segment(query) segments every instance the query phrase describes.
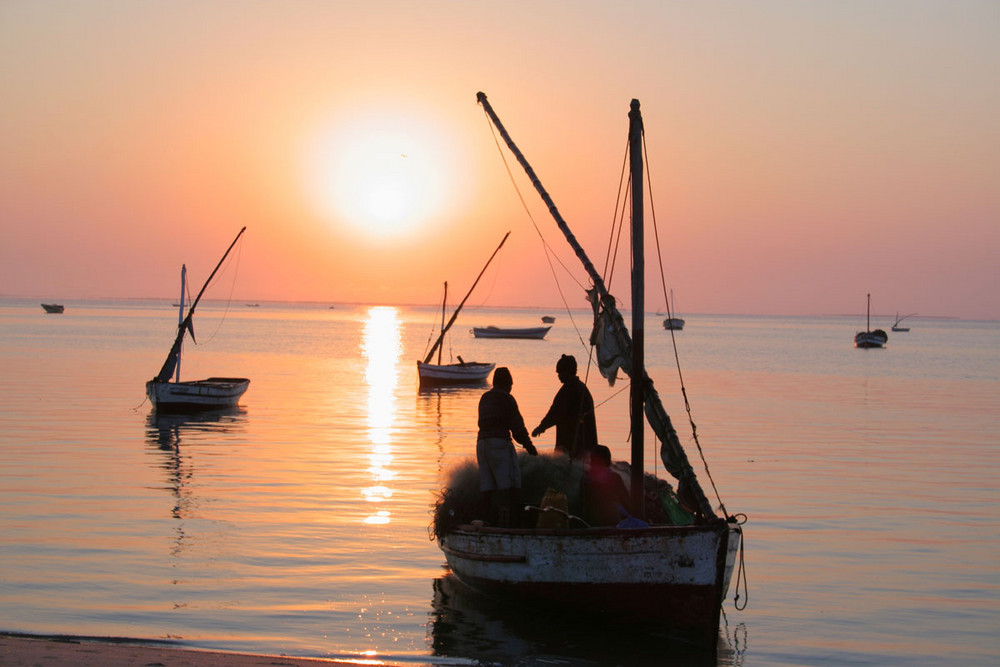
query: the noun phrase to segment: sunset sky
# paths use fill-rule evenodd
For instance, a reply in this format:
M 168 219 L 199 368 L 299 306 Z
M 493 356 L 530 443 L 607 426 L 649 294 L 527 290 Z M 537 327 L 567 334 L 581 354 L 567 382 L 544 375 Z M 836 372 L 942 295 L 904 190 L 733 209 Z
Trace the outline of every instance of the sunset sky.
M 531 218 L 571 272 L 555 271 L 569 304 L 582 307 L 583 272 L 515 162 L 507 156 L 532 215 L 522 207 L 475 94 L 483 90 L 595 263 L 602 267 L 614 215 L 632 97 L 642 102 L 654 203 L 666 276 L 681 313 L 862 314 L 870 291 L 874 312 L 1000 320 L 1000 3 L 992 0 L 790 2 L 585 1 L 158 1 L 2 0 L 0 10 L 0 295 L 51 299 L 175 297 L 182 262 L 200 285 L 241 226 L 246 225 L 234 293 L 237 299 L 408 304 L 437 302 L 445 279 L 458 300 L 508 229 L 513 235 L 472 301 L 493 306 L 559 307 L 563 303 Z M 663 308 L 657 262 L 650 256 L 647 309 Z M 620 258 L 615 279 L 628 276 L 628 259 Z

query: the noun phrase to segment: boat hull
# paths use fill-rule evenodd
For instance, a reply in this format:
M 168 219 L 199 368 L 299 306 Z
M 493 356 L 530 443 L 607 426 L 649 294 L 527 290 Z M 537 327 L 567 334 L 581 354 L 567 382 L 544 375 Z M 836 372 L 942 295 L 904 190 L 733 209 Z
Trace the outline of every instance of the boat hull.
M 651 624 L 672 638 L 706 646 L 717 644 L 721 603 L 727 592 L 742 537 L 738 526 L 721 522 L 703 526 L 660 526 L 637 529 L 604 528 L 554 531 L 463 526 L 444 534 L 439 543 L 455 576 L 467 586 L 491 597 L 523 603 L 550 605 L 596 615 L 611 615 L 619 619 Z
M 483 384 L 496 365 L 492 363 L 470 362 L 459 364 L 438 365 L 425 363 L 417 361 L 419 385 L 424 387 Z
M 250 380 L 245 378 L 233 378 L 213 377 L 203 380 L 179 382 L 160 382 L 153 380 L 146 383 L 146 392 L 155 409 L 160 412 L 193 412 L 231 407 L 236 406 L 248 387 Z
M 520 339 L 543 339 L 551 328 L 550 326 L 542 327 L 522 328 L 516 329 L 492 327 L 477 327 L 473 329 L 473 333 L 476 338 L 497 338 Z
M 857 348 L 881 348 L 887 343 L 888 337 L 885 331 L 880 330 L 858 332 L 855 337 L 855 343 Z
M 60 304 L 48 304 L 42 303 L 41 306 L 46 313 L 53 314 L 60 314 L 64 312 L 64 306 Z
M 669 330 L 682 330 L 685 324 L 685 320 L 681 318 L 665 318 L 663 322 L 664 329 Z

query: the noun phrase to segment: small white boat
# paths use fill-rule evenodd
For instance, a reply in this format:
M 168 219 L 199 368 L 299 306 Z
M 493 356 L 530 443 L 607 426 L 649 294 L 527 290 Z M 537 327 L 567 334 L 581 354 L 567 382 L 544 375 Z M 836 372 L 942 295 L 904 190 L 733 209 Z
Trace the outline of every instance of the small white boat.
M 672 316 L 675 311 L 674 306 L 673 292 L 671 288 L 669 295 L 670 295 L 669 312 L 670 316 L 666 317 L 663 321 L 663 326 L 665 330 L 683 330 L 685 324 L 685 320 L 681 318 Z
M 540 327 L 518 328 L 502 328 L 490 325 L 486 327 L 477 327 L 473 328 L 473 333 L 476 338 L 497 338 L 520 339 L 543 339 L 547 333 L 551 328 L 550 326 Z
M 857 332 L 854 339 L 857 348 L 882 348 L 887 342 L 888 336 L 883 329 L 870 330 L 870 292 L 867 296 L 867 322 L 865 331 Z
M 481 362 L 466 362 L 459 356 L 459 363 L 442 364 L 442 354 L 444 337 L 455 321 L 460 311 L 476 286 L 486 269 L 509 237 L 510 232 L 507 233 L 484 266 L 471 287 L 446 324 L 444 320 L 447 300 L 447 282 L 444 283 L 444 299 L 442 305 L 442 324 L 440 334 L 423 361 L 417 361 L 419 384 L 420 388 L 456 385 L 470 385 L 483 384 L 496 364 Z M 436 352 L 438 357 L 436 365 L 431 362 Z
M 917 315 L 914 313 L 900 317 L 897 311 L 896 319 L 894 323 L 890 329 L 894 332 L 910 332 L 910 327 L 901 326 L 901 322 L 905 319 Z
M 64 305 L 60 304 L 48 304 L 42 303 L 41 306 L 46 313 L 53 314 L 60 314 L 64 312 Z
M 495 367 L 495 363 L 477 362 L 465 362 L 460 360 L 458 364 L 430 364 L 417 361 L 420 387 L 431 387 L 457 385 L 473 385 L 485 383 L 489 375 Z
M 180 381 L 180 361 L 182 344 L 185 334 L 189 333 L 194 341 L 194 333 L 192 320 L 195 309 L 209 284 L 245 230 L 243 227 L 206 281 L 185 315 L 184 310 L 184 300 L 186 292 L 186 266 L 182 266 L 181 279 L 181 299 L 179 305 L 179 322 L 176 337 L 166 360 L 157 376 L 146 383 L 146 393 L 157 412 L 195 412 L 207 410 L 215 410 L 236 406 L 248 387 L 250 380 L 246 378 L 220 377 L 210 377 L 204 380 Z

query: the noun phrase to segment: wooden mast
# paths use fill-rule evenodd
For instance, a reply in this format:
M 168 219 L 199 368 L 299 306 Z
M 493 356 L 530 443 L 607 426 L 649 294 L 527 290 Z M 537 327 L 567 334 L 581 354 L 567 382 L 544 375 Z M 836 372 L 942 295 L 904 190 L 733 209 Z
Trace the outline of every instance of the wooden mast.
M 633 99 L 630 106 L 629 119 L 629 145 L 631 180 L 632 219 L 632 368 L 630 389 L 631 447 L 631 501 L 633 516 L 644 520 L 644 384 L 646 377 L 644 366 L 644 258 L 643 199 L 642 120 L 639 100 Z
M 508 231 L 481 271 L 470 289 L 456 309 L 446 326 L 443 327 L 441 333 L 422 363 L 429 364 L 435 353 L 441 345 L 445 335 L 455 321 L 460 311 L 490 264 L 495 256 L 503 246 L 509 236 L 510 232 Z
M 446 308 L 448 284 L 446 280 L 444 283 L 444 294 L 442 304 L 441 331 L 444 332 L 445 328 Z M 443 345 L 440 345 L 438 349 L 438 365 L 442 364 Z
M 184 316 L 184 306 L 186 291 L 186 264 L 182 264 L 181 281 L 181 291 L 179 303 L 178 328 L 180 330 L 183 324 Z M 175 371 L 175 382 L 180 382 L 180 376 L 181 358 L 179 353 L 178 356 Z

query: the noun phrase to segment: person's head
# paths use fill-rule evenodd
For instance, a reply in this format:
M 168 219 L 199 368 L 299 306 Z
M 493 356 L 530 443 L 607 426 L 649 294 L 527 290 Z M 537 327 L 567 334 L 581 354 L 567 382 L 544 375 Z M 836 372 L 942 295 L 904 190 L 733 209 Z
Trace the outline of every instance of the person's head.
M 494 370 L 492 385 L 496 388 L 508 392 L 511 390 L 513 383 L 512 375 L 507 367 L 499 367 Z
M 556 371 L 559 378 L 562 382 L 564 382 L 576 376 L 577 372 L 577 362 L 574 356 L 563 354 L 556 365 Z
M 610 467 L 611 463 L 611 455 L 610 450 L 607 446 L 601 445 L 596 445 L 590 455 L 590 462 L 593 467 L 595 465 L 605 467 Z

